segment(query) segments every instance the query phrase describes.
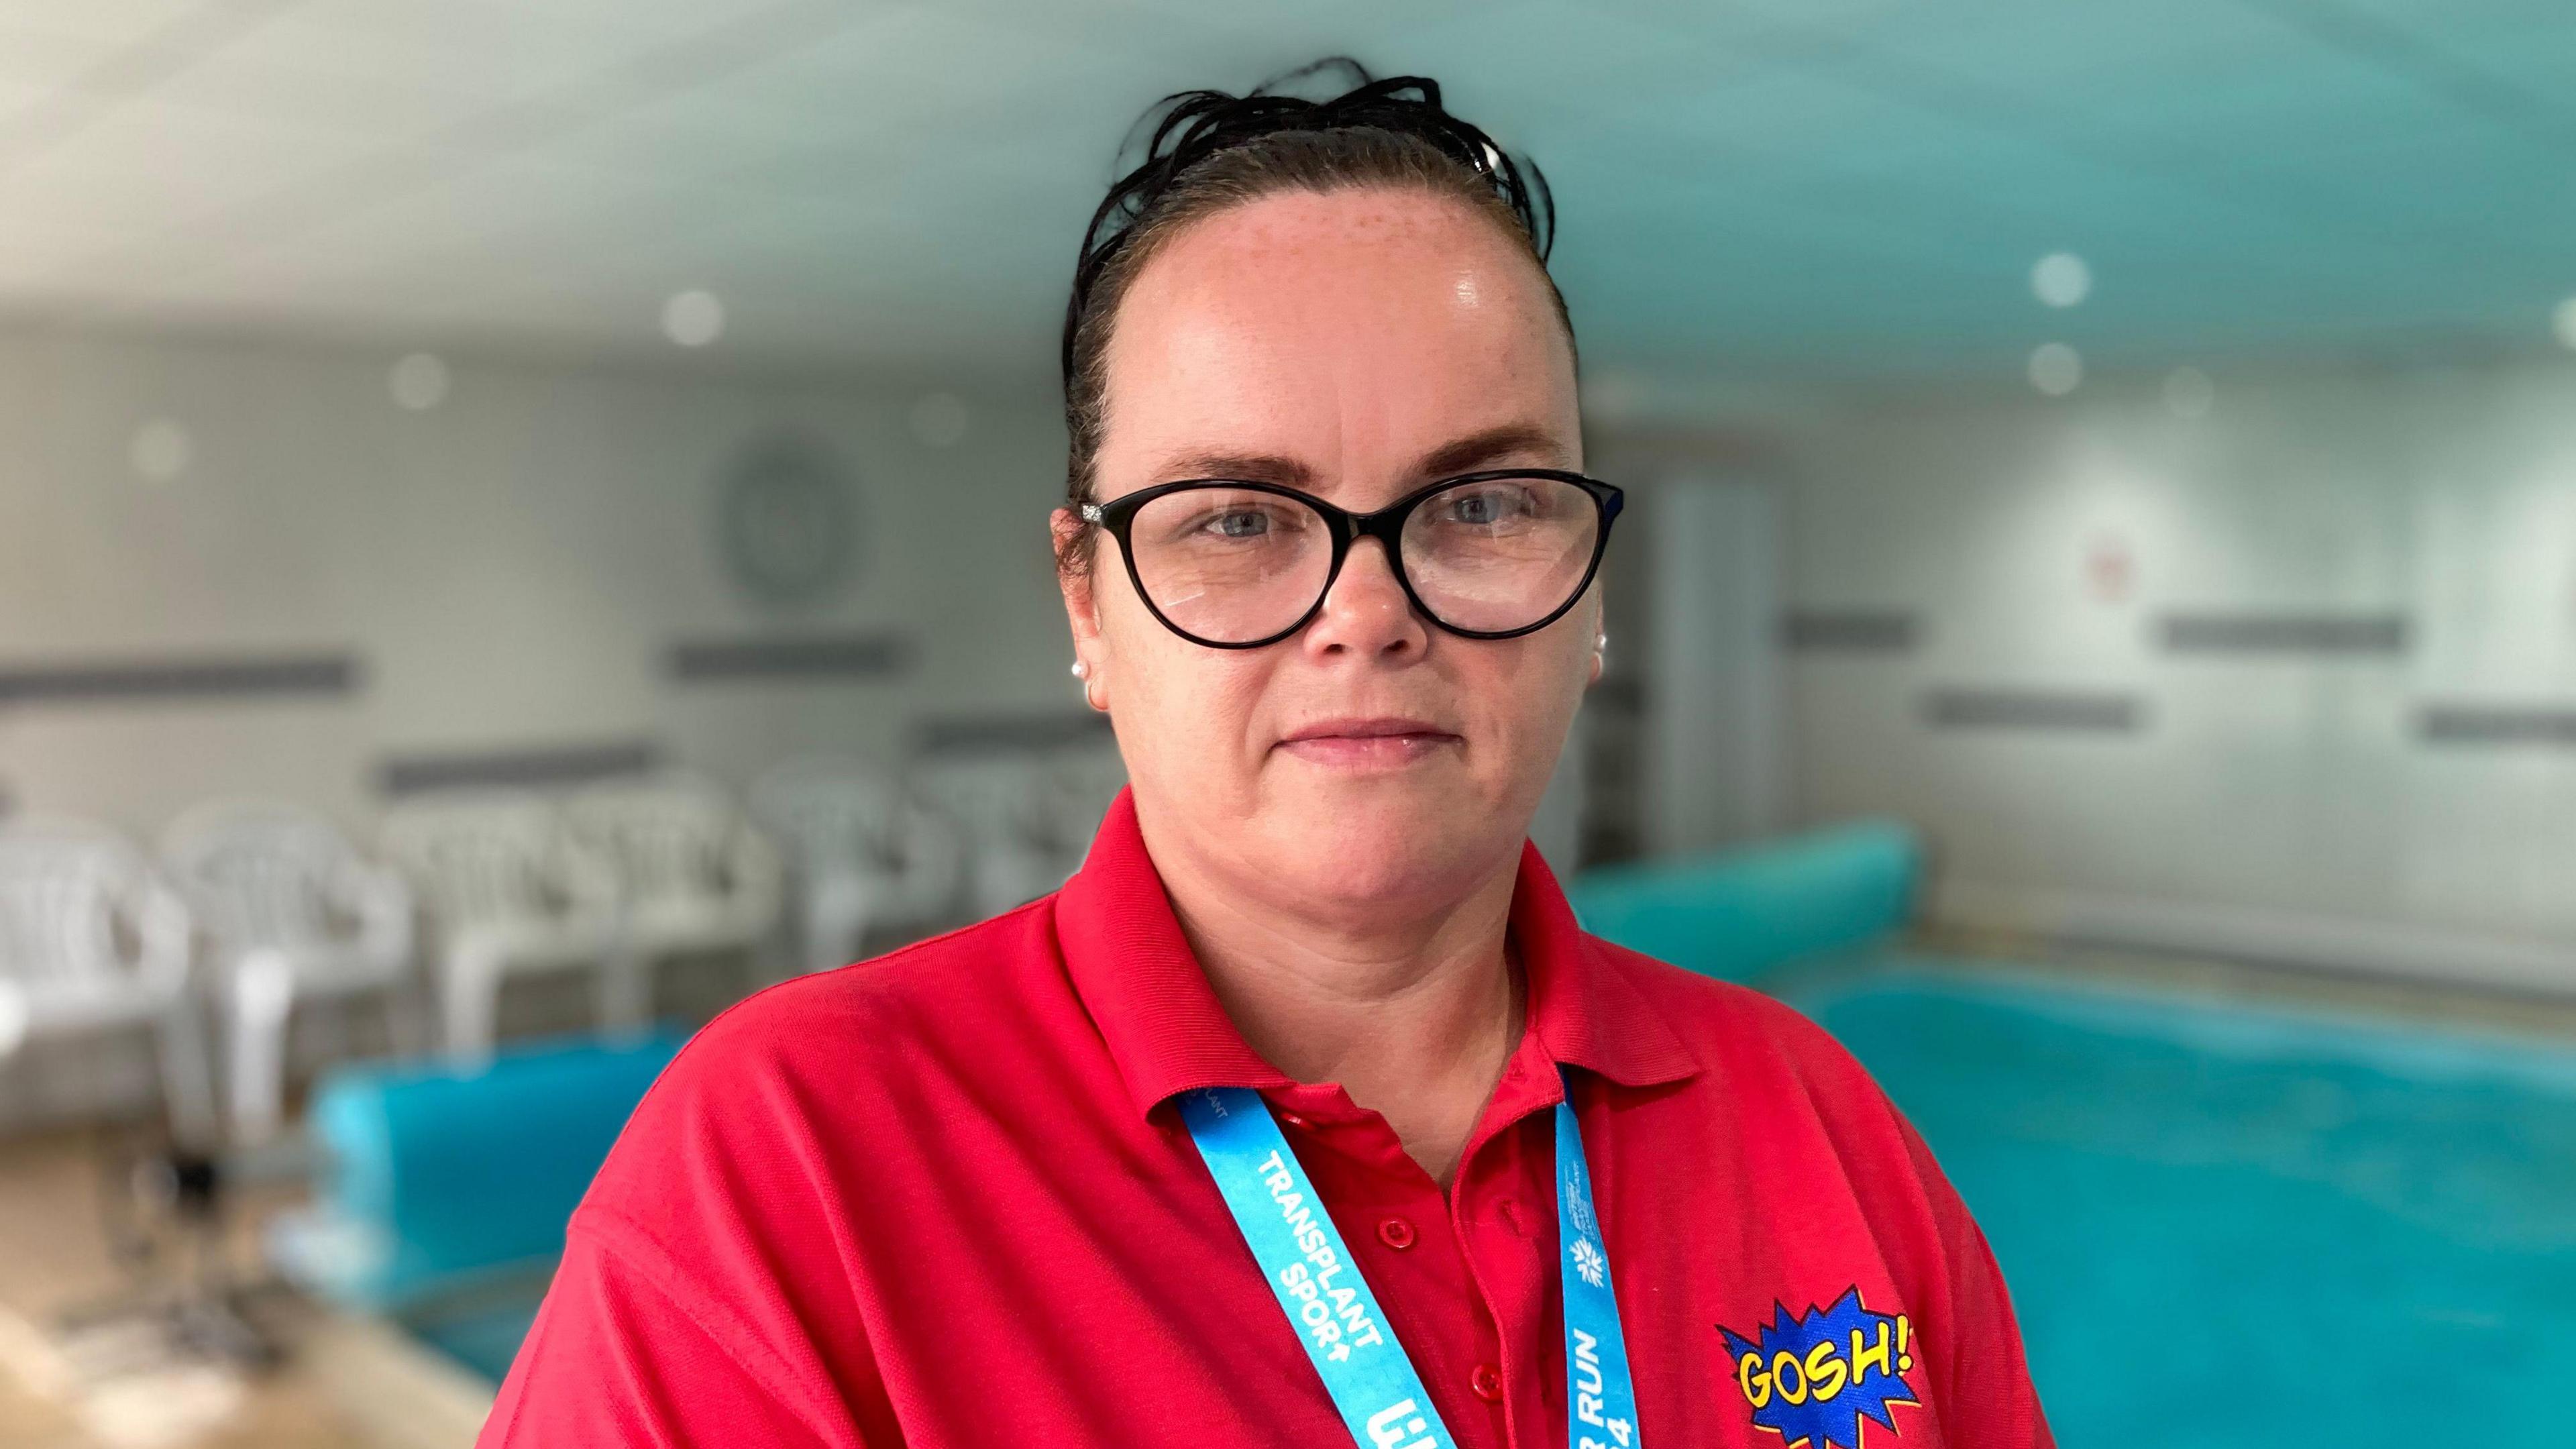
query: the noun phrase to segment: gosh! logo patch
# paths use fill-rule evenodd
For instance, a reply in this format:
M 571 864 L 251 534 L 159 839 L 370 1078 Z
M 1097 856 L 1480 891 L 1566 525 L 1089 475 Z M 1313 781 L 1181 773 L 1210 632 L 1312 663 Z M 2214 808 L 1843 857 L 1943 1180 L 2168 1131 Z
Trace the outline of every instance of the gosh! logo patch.
M 1803 1443 L 1810 1449 L 1861 1449 L 1861 1419 L 1866 1416 L 1894 1432 L 1890 1406 L 1920 1403 L 1904 1377 L 1916 1366 L 1911 1329 L 1907 1316 L 1875 1313 L 1864 1307 L 1855 1286 L 1822 1310 L 1813 1306 L 1797 1317 L 1776 1301 L 1774 1322 L 1758 1325 L 1751 1340 L 1718 1325 L 1732 1361 L 1735 1385 L 1750 1409 L 1753 1424 L 1781 1435 L 1786 1449 Z

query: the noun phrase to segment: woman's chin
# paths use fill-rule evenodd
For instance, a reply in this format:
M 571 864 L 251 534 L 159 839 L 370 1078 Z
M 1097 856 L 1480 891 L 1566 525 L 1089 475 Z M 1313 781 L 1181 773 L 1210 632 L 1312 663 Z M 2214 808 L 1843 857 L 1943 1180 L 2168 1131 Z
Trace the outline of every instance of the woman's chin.
M 1490 868 L 1489 858 L 1502 842 L 1482 840 L 1489 804 L 1455 791 L 1380 788 L 1324 790 L 1307 800 L 1278 803 L 1269 856 L 1300 877 L 1299 885 L 1316 897 L 1354 903 L 1387 902 L 1454 892 L 1467 880 Z

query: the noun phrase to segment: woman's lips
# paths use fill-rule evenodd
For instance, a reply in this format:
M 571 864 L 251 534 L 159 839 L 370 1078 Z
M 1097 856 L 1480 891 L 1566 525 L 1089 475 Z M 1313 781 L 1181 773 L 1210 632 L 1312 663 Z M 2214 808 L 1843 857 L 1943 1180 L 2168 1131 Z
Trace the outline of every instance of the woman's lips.
M 1303 727 L 1283 738 L 1277 747 L 1312 763 L 1345 768 L 1384 768 L 1410 764 L 1443 749 L 1461 743 L 1460 737 L 1419 719 L 1395 717 L 1371 717 L 1319 721 Z

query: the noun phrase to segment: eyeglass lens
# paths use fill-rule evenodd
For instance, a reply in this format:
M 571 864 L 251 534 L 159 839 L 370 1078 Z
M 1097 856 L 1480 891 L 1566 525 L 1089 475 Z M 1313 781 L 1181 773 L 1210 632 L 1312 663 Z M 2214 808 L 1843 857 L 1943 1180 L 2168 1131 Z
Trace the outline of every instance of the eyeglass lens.
M 1137 579 L 1158 610 L 1180 631 L 1216 643 L 1249 643 L 1292 628 L 1323 596 L 1331 570 L 1334 530 L 1321 514 L 1297 499 L 1256 490 L 1213 485 L 1162 494 L 1137 509 L 1128 534 Z M 1400 553 L 1407 579 L 1423 606 L 1442 624 L 1472 632 L 1495 633 L 1526 627 L 1564 606 L 1585 577 L 1595 550 L 1600 509 L 1588 492 L 1571 482 L 1543 477 L 1508 477 L 1463 483 L 1422 498 L 1404 520 Z

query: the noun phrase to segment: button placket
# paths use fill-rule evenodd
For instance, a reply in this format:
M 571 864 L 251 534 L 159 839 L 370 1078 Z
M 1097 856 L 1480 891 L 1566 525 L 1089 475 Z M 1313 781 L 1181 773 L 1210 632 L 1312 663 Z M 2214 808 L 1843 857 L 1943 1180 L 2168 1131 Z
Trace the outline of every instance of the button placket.
M 1546 1362 L 1541 1323 L 1554 1270 L 1552 1254 L 1531 1240 L 1541 1224 L 1530 1194 L 1552 1184 L 1552 1154 L 1540 1157 L 1542 1139 L 1552 1142 L 1552 1118 L 1544 1111 L 1525 1109 L 1508 1128 L 1495 1134 L 1464 1164 L 1454 1191 L 1454 1226 L 1485 1310 L 1483 1326 L 1489 1336 L 1478 1348 L 1467 1387 L 1499 1414 L 1506 1437 L 1532 1431 L 1511 1399 L 1507 1374 L 1529 1374 Z

